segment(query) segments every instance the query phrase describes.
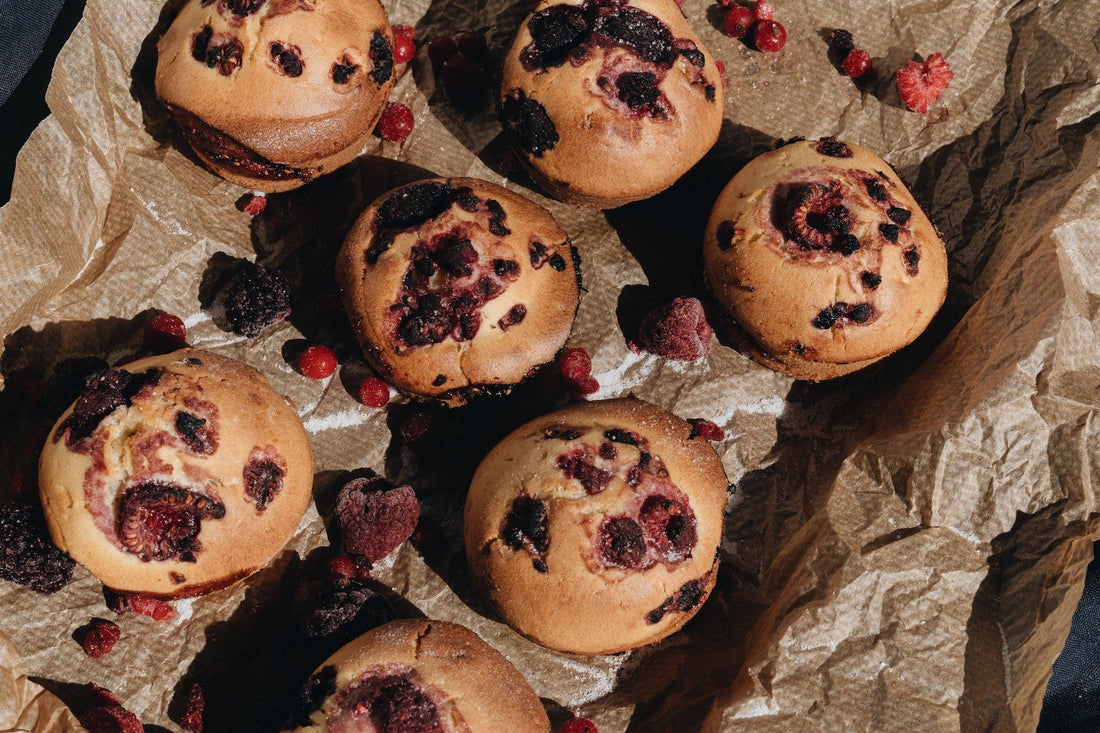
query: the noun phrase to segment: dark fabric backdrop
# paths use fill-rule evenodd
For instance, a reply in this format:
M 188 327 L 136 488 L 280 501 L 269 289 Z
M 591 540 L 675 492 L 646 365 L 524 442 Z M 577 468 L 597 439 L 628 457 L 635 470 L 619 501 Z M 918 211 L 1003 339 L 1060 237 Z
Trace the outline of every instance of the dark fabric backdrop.
M 86 0 L 0 0 L 0 205 L 9 201 L 16 155 L 37 124 L 49 114 L 44 98 L 55 58 L 80 18 Z M 1072 629 L 1063 651 L 1054 665 L 1052 678 L 1046 693 L 1039 729 L 1040 733 L 1094 733 L 1100 731 L 1100 562 L 1090 566 L 1083 596 L 1074 616 Z

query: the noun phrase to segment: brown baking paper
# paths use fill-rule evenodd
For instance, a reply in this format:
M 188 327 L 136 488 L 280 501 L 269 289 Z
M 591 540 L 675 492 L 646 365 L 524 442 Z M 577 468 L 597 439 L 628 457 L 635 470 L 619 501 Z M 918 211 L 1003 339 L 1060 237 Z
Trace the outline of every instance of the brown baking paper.
M 721 34 L 718 4 L 685 0 L 683 9 L 712 52 L 726 63 L 726 120 L 718 146 L 677 185 L 649 201 L 602 213 L 548 200 L 523 177 L 511 176 L 493 110 L 455 110 L 434 82 L 423 44 L 438 34 L 483 29 L 498 60 L 527 9 L 522 3 L 398 0 L 387 5 L 393 22 L 417 26 L 421 47 L 393 92 L 417 114 L 413 135 L 403 145 L 375 141 L 355 163 L 298 191 L 270 196 L 267 211 L 253 220 L 234 206 L 245 191 L 212 176 L 179 147 L 151 94 L 156 42 L 176 5 L 92 0 L 58 61 L 47 98 L 52 111 L 21 152 L 11 202 L 0 213 L 0 318 L 5 415 L 1 457 L 13 496 L 34 472 L 26 392 L 57 360 L 96 353 L 113 361 L 134 351 L 153 308 L 180 314 L 193 343 L 254 365 L 297 404 L 316 452 L 316 499 L 292 541 L 269 568 L 234 588 L 177 605 L 171 622 L 108 612 L 98 583 L 80 568 L 67 588 L 46 598 L 9 583 L 0 584 L 0 625 L 22 652 L 27 673 L 68 703 L 89 680 L 115 691 L 144 722 L 176 730 L 192 682 L 208 690 L 208 730 L 275 730 L 284 719 L 288 694 L 320 659 L 297 642 L 300 619 L 324 582 L 329 540 L 324 527 L 337 489 L 353 469 L 370 469 L 415 487 L 437 536 L 401 548 L 374 572 L 400 612 L 466 623 L 526 674 L 557 723 L 575 711 L 594 718 L 602 731 L 1027 730 L 1035 727 L 1049 671 L 1068 630 L 1097 532 L 1096 475 L 1100 475 L 1100 172 L 1099 16 L 1089 2 L 775 2 L 790 39 L 782 53 L 765 55 Z M 464 490 L 477 461 L 508 429 L 572 399 L 551 369 L 509 396 L 440 414 L 441 436 L 431 449 L 413 453 L 393 433 L 406 405 L 371 411 L 353 398 L 366 369 L 334 295 L 331 265 L 342 238 L 365 204 L 394 185 L 431 174 L 482 177 L 522 192 L 550 209 L 582 253 L 585 291 L 571 344 L 589 349 L 602 398 L 634 393 L 686 418 L 710 418 L 726 430 L 718 447 L 732 485 L 718 585 L 696 619 L 661 644 L 629 654 L 587 658 L 541 650 L 500 623 L 473 590 L 460 545 Z M 908 179 L 945 236 L 951 265 L 948 301 L 927 334 L 900 354 L 855 376 L 817 385 L 790 381 L 757 365 L 722 341 L 705 360 L 688 364 L 631 352 L 626 343 L 645 310 L 679 295 L 702 296 L 700 234 L 716 193 L 748 159 L 795 135 L 835 135 L 879 152 Z M 248 342 L 224 331 L 216 293 L 241 257 L 279 266 L 292 278 L 296 307 L 289 321 Z M 906 111 L 892 83 L 901 63 L 942 51 L 955 73 L 950 87 L 925 115 Z M 857 84 L 840 73 L 825 40 L 833 27 L 847 27 L 874 58 L 877 76 Z M 84 656 L 71 635 L 94 615 L 118 620 L 123 637 L 113 652 L 95 661 Z M 331 344 L 342 358 L 339 375 L 322 383 L 299 376 L 289 363 L 307 341 Z

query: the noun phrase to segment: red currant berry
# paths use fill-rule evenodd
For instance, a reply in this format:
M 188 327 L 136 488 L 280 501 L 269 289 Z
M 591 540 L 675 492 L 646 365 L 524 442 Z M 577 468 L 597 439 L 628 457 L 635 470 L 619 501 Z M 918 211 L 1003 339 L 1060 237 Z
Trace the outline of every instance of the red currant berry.
M 375 377 L 368 377 L 361 382 L 359 390 L 359 396 L 360 402 L 366 406 L 376 408 L 383 408 L 388 404 L 390 397 L 389 387 L 386 382 L 379 378 Z
M 396 25 L 392 27 L 395 38 L 406 38 L 411 42 L 415 42 L 417 33 L 414 26 L 404 25 Z
M 393 52 L 394 62 L 399 64 L 406 63 L 412 59 L 415 53 L 415 45 L 412 39 L 405 36 L 395 36 L 394 47 Z
M 565 349 L 559 358 L 559 364 L 563 377 L 570 381 L 578 382 L 591 374 L 592 365 L 590 357 L 585 349 L 580 347 Z
M 453 56 L 458 53 L 458 47 L 454 40 L 448 36 L 438 36 L 428 43 L 428 54 L 431 61 L 434 72 L 438 75 L 441 73 L 444 62 Z
M 850 77 L 854 79 L 861 77 L 871 70 L 873 62 L 872 58 L 868 52 L 857 48 L 849 52 L 845 57 L 843 61 L 843 67 L 846 74 Z
M 756 20 L 774 20 L 775 16 L 775 10 L 769 0 L 757 0 L 753 9 L 753 14 Z
M 784 47 L 787 39 L 785 28 L 778 22 L 771 20 L 761 20 L 754 25 L 754 42 L 757 49 L 770 53 L 776 53 Z
M 559 733 L 598 733 L 598 729 L 592 721 L 588 719 L 580 717 L 574 717 L 564 722 L 559 730 Z
M 322 345 L 314 345 L 307 348 L 300 356 L 298 365 L 301 373 L 307 377 L 320 380 L 330 377 L 334 372 L 337 366 L 337 358 L 332 350 Z
M 157 352 L 169 352 L 186 346 L 186 328 L 182 320 L 177 316 L 167 313 L 159 313 L 147 323 L 144 329 L 143 342 L 145 348 Z
M 485 37 L 481 32 L 475 31 L 469 31 L 460 35 L 456 41 L 458 52 L 471 61 L 480 62 L 487 60 L 489 56 L 487 42 Z
M 414 117 L 410 107 L 401 103 L 388 103 L 377 125 L 376 132 L 385 140 L 398 143 L 404 142 L 410 134 L 414 125 Z
M 733 5 L 726 13 L 723 23 L 723 27 L 726 34 L 733 38 L 742 39 L 748 34 L 755 20 L 751 11 L 746 7 L 739 5 Z

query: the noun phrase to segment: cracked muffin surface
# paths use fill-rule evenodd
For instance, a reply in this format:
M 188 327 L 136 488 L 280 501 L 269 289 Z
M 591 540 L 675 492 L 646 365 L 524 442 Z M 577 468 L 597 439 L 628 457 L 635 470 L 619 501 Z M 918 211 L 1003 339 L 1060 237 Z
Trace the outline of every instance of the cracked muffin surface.
M 711 443 L 694 432 L 690 424 L 654 405 L 634 398 L 577 404 L 529 422 L 506 437 L 481 461 L 472 481 L 463 516 L 466 552 L 476 584 L 505 621 L 522 635 L 556 650 L 586 654 L 614 653 L 652 643 L 679 629 L 698 611 L 715 583 L 727 483 L 722 465 Z
M 549 733 L 549 719 L 533 689 L 507 659 L 465 627 L 448 622 L 418 619 L 392 621 L 365 633 L 336 652 L 314 672 L 303 687 L 299 709 L 289 727 L 300 733 L 350 733 L 357 730 L 375 733 L 495 733 L 500 730 L 521 733 Z
M 386 193 L 365 210 L 349 234 L 337 259 L 337 281 L 345 309 L 366 357 L 383 378 L 410 396 L 457 406 L 481 394 L 504 394 L 552 360 L 567 340 L 580 300 L 579 258 L 567 236 L 545 209 L 502 187 L 475 178 L 421 180 Z
M 797 141 L 755 158 L 733 177 L 714 204 L 704 235 L 704 275 L 710 289 L 740 326 L 740 345 L 759 363 L 796 378 L 815 381 L 841 376 L 874 363 L 911 343 L 925 330 L 945 299 L 948 279 L 946 248 L 937 230 L 892 167 L 875 154 L 856 145 L 828 138 L 817 141 Z
M 238 362 L 208 352 L 187 349 L 98 372 L 89 379 L 77 400 L 54 425 L 40 458 L 39 481 L 44 511 L 54 542 L 111 589 L 124 593 L 165 598 L 196 596 L 227 586 L 265 566 L 296 530 L 311 497 L 313 465 L 309 440 L 295 411 L 258 372 Z

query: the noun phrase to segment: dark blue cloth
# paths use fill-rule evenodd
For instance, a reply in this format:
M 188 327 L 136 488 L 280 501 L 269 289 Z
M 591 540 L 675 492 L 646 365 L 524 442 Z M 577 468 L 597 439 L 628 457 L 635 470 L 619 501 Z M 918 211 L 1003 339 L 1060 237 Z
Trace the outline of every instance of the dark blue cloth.
M 85 0 L 0 0 L 0 205 L 9 200 L 16 155 L 34 128 L 48 113 L 44 98 L 55 58 L 82 15 Z M 1073 618 L 1073 625 L 1064 650 L 1053 666 L 1053 675 L 1046 692 L 1039 733 L 1092 733 L 1100 731 L 1100 563 L 1094 561 L 1089 568 L 1083 596 Z

